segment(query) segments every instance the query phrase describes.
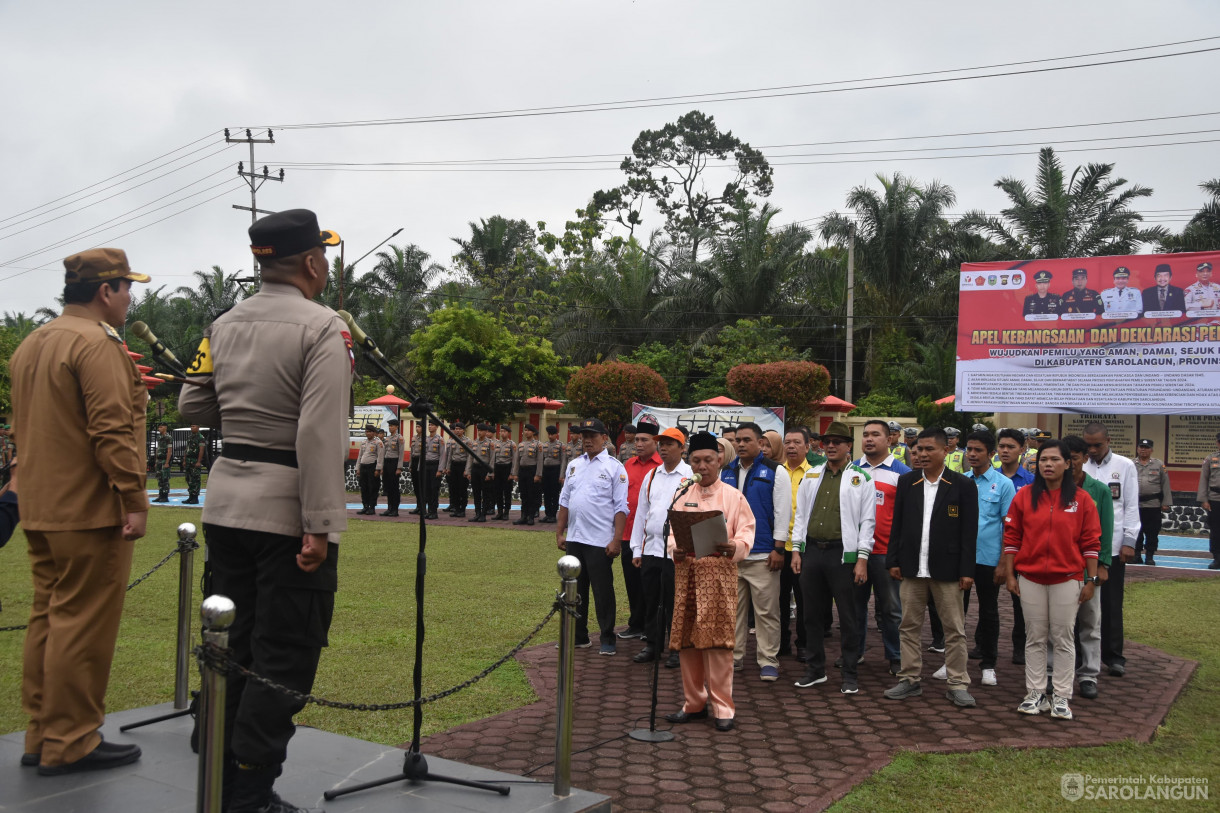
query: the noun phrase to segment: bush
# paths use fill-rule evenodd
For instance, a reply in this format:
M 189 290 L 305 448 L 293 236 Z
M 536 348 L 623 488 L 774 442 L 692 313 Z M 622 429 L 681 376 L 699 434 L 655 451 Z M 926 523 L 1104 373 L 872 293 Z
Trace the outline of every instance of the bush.
M 623 423 L 630 422 L 632 402 L 662 404 L 671 401 L 665 378 L 647 366 L 615 361 L 588 365 L 573 374 L 567 384 L 566 393 L 572 408 L 583 417 L 595 417 L 605 422 L 612 437 L 616 436 Z
M 829 393 L 830 374 L 823 365 L 807 361 L 786 361 L 761 364 L 743 364 L 732 367 L 726 378 L 730 395 L 748 404 L 759 406 L 784 406 L 786 411 L 786 422 L 791 425 L 812 424 L 822 401 Z

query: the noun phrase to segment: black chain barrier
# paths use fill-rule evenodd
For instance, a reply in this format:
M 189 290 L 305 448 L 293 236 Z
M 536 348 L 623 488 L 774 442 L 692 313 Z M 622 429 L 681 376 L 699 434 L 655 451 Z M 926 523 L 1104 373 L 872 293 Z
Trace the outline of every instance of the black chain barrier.
M 131 582 L 125 590 L 129 592 L 164 566 L 175 556 L 188 550 L 192 551 L 200 547 L 197 543 L 183 541 L 148 571 Z M 0 627 L 0 632 L 27 630 L 28 624 L 22 625 Z
M 574 618 L 581 617 L 576 609 L 568 607 L 557 595 L 551 610 L 535 628 L 506 654 L 488 667 L 465 681 L 442 691 L 417 699 L 393 703 L 373 704 L 340 702 L 309 694 L 299 692 L 253 672 L 232 660 L 227 651 L 211 644 L 201 644 L 193 650 L 200 664 L 225 675 L 236 674 L 302 703 L 351 711 L 374 712 L 398 710 L 429 704 L 453 695 L 477 683 L 512 659 L 534 639 L 559 611 L 566 612 Z

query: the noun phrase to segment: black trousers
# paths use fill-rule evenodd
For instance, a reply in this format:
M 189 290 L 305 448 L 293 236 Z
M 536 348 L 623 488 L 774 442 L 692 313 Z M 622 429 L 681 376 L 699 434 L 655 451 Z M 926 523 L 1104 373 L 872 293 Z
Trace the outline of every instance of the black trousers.
M 977 593 L 979 605 L 979 618 L 975 631 L 974 641 L 981 655 L 980 669 L 995 669 L 998 656 L 999 620 L 998 605 L 1000 585 L 994 584 L 995 566 L 976 564 L 974 576 L 974 587 Z M 963 610 L 968 609 L 971 590 L 967 589 L 963 594 Z
M 484 466 L 475 464 L 471 472 L 470 486 L 476 514 L 490 514 L 494 508 L 493 484 L 486 479 L 489 470 Z
M 1220 561 L 1220 505 L 1208 512 L 1209 534 L 1209 548 L 1214 561 Z
M 376 463 L 359 464 L 358 476 L 361 492 L 362 507 L 367 510 L 376 506 L 379 486 L 378 479 L 375 474 L 376 468 Z
M 1109 665 L 1126 663 L 1123 653 L 1124 626 L 1123 621 L 1123 607 L 1125 572 L 1126 565 L 1117 557 L 1113 557 L 1109 568 L 1108 579 L 1101 587 L 1101 659 L 1104 664 Z
M 641 576 L 644 604 L 644 628 L 648 644 L 659 650 L 667 649 L 668 639 L 672 618 L 674 599 L 674 562 L 666 557 L 643 555 L 641 566 Z
M 232 658 L 244 667 L 297 691 L 307 693 L 312 689 L 321 649 L 328 645 L 328 631 L 332 620 L 337 579 L 338 545 L 330 544 L 326 561 L 312 574 L 301 571 L 294 560 L 301 548 L 301 538 L 204 524 L 204 530 L 214 591 L 233 599 L 238 612 L 228 634 Z M 236 675 L 227 678 L 225 738 L 226 753 L 242 763 L 276 767 L 285 761 L 288 743 L 295 730 L 292 718 L 305 704 Z
M 447 478 L 450 497 L 449 501 L 451 509 L 465 511 L 468 503 L 468 482 L 465 476 L 465 461 L 450 468 Z
M 521 507 L 520 514 L 522 518 L 533 517 L 537 515 L 537 494 L 541 484 L 534 483 L 534 469 L 528 472 L 520 474 L 517 481 L 521 499 Z
M 557 515 L 559 495 L 561 490 L 559 480 L 559 476 L 562 470 L 561 466 L 544 466 L 541 487 L 541 495 L 546 517 L 553 518 Z
M 629 606 L 628 630 L 633 631 L 642 631 L 645 627 L 646 612 L 642 580 L 642 567 L 635 567 L 630 552 L 630 541 L 625 539 L 622 543 L 623 552 L 620 557 L 625 588 Z
M 1009 593 L 1010 598 L 1013 606 L 1013 627 L 1011 635 L 1014 655 L 1025 651 L 1026 635 L 1024 617 L 1020 599 L 1017 595 Z
M 616 600 L 613 575 L 613 558 L 607 555 L 606 548 L 567 540 L 565 547 L 566 552 L 576 557 L 581 563 L 581 571 L 578 577 L 578 591 L 581 615 L 576 621 L 575 640 L 578 644 L 590 641 L 588 621 L 590 613 L 589 594 L 592 587 L 594 605 L 601 644 L 615 644 Z
M 826 662 L 823 632 L 831 622 L 826 612 L 824 597 L 830 595 L 838 608 L 842 656 L 844 664 L 842 672 L 844 677 L 857 677 L 859 634 L 855 608 L 853 570 L 855 565 L 842 563 L 843 549 L 841 545 L 824 549 L 808 544 L 802 558 L 800 583 L 804 596 L 807 649 L 807 669 L 814 672 L 824 672 Z
M 804 620 L 804 596 L 800 584 L 800 577 L 791 571 L 792 551 L 785 551 L 783 568 L 780 575 L 780 591 L 779 595 L 780 613 L 780 630 L 779 651 L 782 653 L 790 651 L 790 627 L 792 620 L 792 597 L 795 596 L 796 609 L 795 644 L 798 649 L 806 649 L 807 635 Z
M 387 499 L 387 509 L 391 511 L 398 511 L 401 499 L 398 470 L 400 459 L 386 457 L 383 462 L 383 473 L 382 477 L 385 495 Z
M 420 500 L 421 486 L 421 474 L 418 457 L 413 456 L 409 464 L 409 472 L 411 484 L 411 490 L 415 499 L 416 509 L 421 510 L 423 507 Z
M 507 515 L 511 509 L 513 481 L 509 479 L 511 472 L 511 463 L 497 463 L 494 469 L 494 505 L 497 511 Z
M 1159 547 L 1159 535 L 1162 524 L 1162 512 L 1159 505 L 1154 507 L 1139 509 L 1140 523 L 1140 530 L 1137 536 L 1135 550 L 1135 555 L 1140 558 L 1146 550 L 1148 557 L 1154 557 Z
M 421 485 L 421 493 L 427 495 L 417 501 L 417 506 L 426 513 L 435 514 L 439 506 L 439 494 L 440 480 L 438 476 L 439 468 L 439 461 L 424 461 L 421 476 L 422 480 Z

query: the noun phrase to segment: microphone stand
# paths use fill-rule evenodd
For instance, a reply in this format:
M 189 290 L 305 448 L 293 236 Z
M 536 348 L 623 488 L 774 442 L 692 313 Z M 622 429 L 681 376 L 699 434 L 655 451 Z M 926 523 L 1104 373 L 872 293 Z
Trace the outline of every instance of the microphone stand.
M 405 756 L 402 770 L 399 774 L 335 790 L 326 791 L 323 795 L 327 801 L 356 792 L 404 780 L 414 784 L 431 781 L 463 786 L 495 792 L 503 796 L 509 795 L 511 789 L 506 785 L 469 780 L 432 773 L 420 748 L 422 720 L 422 705 L 418 703 L 422 695 L 423 647 L 425 637 L 424 604 L 426 565 L 426 509 L 419 513 L 419 537 L 415 585 L 416 633 L 412 680 L 416 704 L 413 708 L 413 728 L 411 744 Z M 365 356 L 411 400 L 410 410 L 414 416 L 422 421 L 422 432 L 426 439 L 429 419 L 471 454 L 475 451 L 436 415 L 430 403 L 405 381 L 403 376 L 389 364 L 369 339 L 368 344 L 360 343 Z M 430 478 L 423 475 L 418 500 L 426 506 L 429 487 L 438 487 L 429 483 Z
M 657 731 L 656 726 L 656 714 L 657 710 L 661 653 L 658 641 L 658 651 L 653 661 L 653 669 L 649 729 L 637 729 L 629 732 L 628 736 L 636 741 L 655 742 L 667 742 L 675 739 L 674 733 L 670 730 Z M 661 591 L 658 622 L 662 630 L 661 635 L 666 637 L 665 621 L 668 617 L 665 596 L 665 586 L 664 582 L 666 565 L 669 561 L 668 550 L 668 541 L 670 526 L 668 514 L 679 499 L 686 494 L 695 484 L 694 479 L 676 493 L 667 512 L 667 518 L 662 529 L 662 550 L 663 554 Z

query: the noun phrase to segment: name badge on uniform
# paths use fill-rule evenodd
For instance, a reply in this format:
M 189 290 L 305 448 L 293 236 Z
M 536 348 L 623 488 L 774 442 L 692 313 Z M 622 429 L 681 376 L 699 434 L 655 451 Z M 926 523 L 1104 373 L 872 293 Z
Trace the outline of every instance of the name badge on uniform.
M 688 503 L 684 503 L 684 507 L 689 507 L 696 508 L 700 505 L 696 502 L 686 502 Z
M 816 471 L 810 471 L 805 474 L 805 479 L 815 479 L 820 477 L 820 472 Z
M 876 497 L 876 505 L 881 506 L 885 505 L 885 493 L 877 489 L 875 493 Z
M 947 505 L 948 517 L 955 518 L 959 517 L 959 505 Z
M 1121 499 L 1121 482 L 1110 482 L 1109 487 L 1112 495 L 1112 499 L 1116 501 Z

